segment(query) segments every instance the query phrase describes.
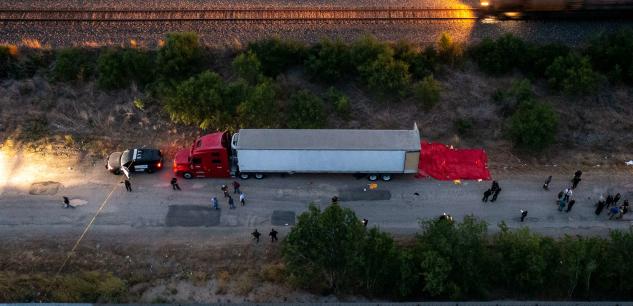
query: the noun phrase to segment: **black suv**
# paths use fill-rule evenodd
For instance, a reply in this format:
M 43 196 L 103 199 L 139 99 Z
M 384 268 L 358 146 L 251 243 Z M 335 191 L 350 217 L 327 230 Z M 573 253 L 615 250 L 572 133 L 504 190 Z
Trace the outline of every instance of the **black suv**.
M 145 172 L 150 173 L 162 169 L 163 165 L 163 156 L 159 149 L 129 149 L 122 152 L 115 152 L 110 154 L 106 163 L 106 168 L 111 172 L 118 175 L 122 172 L 128 176 L 132 172 Z

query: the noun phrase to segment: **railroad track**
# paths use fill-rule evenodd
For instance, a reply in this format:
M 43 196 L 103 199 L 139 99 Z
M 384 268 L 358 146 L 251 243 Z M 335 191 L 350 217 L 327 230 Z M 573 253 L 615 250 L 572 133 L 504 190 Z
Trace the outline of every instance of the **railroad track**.
M 413 8 L 281 8 L 231 9 L 211 9 L 189 10 L 172 9 L 164 10 L 47 10 L 0 10 L 0 22 L 57 21 L 106 22 L 119 21 L 123 22 L 132 21 L 265 21 L 273 20 L 278 21 L 315 20 L 414 20 L 463 19 L 476 19 L 478 15 L 476 9 L 459 8 L 447 9 Z

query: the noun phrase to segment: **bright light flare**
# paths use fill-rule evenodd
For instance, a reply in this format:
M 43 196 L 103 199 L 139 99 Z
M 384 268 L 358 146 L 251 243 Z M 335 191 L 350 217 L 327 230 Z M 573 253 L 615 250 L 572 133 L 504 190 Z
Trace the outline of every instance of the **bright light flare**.
M 490 2 L 486 1 L 481 1 L 480 4 L 480 6 L 484 7 L 488 7 L 490 4 Z

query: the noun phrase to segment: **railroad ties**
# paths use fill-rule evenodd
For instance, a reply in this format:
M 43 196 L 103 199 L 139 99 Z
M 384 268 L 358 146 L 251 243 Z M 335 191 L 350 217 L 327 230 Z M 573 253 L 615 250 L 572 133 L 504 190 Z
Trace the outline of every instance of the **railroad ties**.
M 0 21 L 90 21 L 94 22 L 105 21 L 201 21 L 207 20 L 226 21 L 260 21 L 277 20 L 281 21 L 308 20 L 403 20 L 476 19 L 478 14 L 476 9 L 462 8 L 442 9 L 422 8 L 333 8 L 268 8 L 246 9 L 216 9 L 182 10 L 177 9 L 163 10 L 0 10 Z

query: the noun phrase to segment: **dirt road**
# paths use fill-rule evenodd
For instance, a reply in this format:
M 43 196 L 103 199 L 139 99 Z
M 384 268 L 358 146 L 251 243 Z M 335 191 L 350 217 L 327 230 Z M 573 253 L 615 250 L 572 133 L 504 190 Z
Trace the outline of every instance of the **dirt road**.
M 273 176 L 260 180 L 240 181 L 247 198 L 245 206 L 230 210 L 219 188 L 223 184 L 230 185 L 231 179 L 213 179 L 179 180 L 183 191 L 173 191 L 170 186 L 171 170 L 165 169 L 159 173 L 132 175 L 132 192 L 126 192 L 120 177 L 109 174 L 100 163 L 85 162 L 76 167 L 59 163 L 38 171 L 37 166 L 29 168 L 29 162 L 23 160 L 14 172 L 6 172 L 0 198 L 0 239 L 16 240 L 46 238 L 78 238 L 88 226 L 85 236 L 91 239 L 117 241 L 123 244 L 138 241 L 162 243 L 189 241 L 199 243 L 247 242 L 250 238 L 249 234 L 256 228 L 266 233 L 272 227 L 280 229 L 283 235 L 293 223 L 295 218 L 312 203 L 322 208 L 328 205 L 332 196 L 337 195 L 341 198 L 341 205 L 353 209 L 360 218 L 368 218 L 370 226 L 376 226 L 395 234 L 413 234 L 419 229 L 419 219 L 435 218 L 446 211 L 459 220 L 470 213 L 487 221 L 493 232 L 499 222 L 505 222 L 512 228 L 526 226 L 535 231 L 554 236 L 566 234 L 606 234 L 609 229 L 627 229 L 631 223 L 630 215 L 618 221 L 609 220 L 605 212 L 597 217 L 593 212 L 593 205 L 600 193 L 621 192 L 624 198 L 633 198 L 633 179 L 625 173 L 616 174 L 586 169 L 579 187 L 574 193 L 577 203 L 570 213 L 562 213 L 557 210 L 554 200 L 558 191 L 565 188 L 571 175 L 555 176 L 549 192 L 540 189 L 546 174 L 530 172 L 493 174 L 499 181 L 503 190 L 496 203 L 481 203 L 481 195 L 491 182 L 464 181 L 460 184 L 401 176 L 390 182 L 378 182 L 378 191 L 363 191 L 368 182 L 348 175 L 296 175 L 283 177 Z M 62 209 L 62 196 L 67 196 L 77 207 L 73 209 Z M 216 211 L 210 208 L 211 196 L 218 196 L 221 209 Z M 529 210 L 526 222 L 520 223 L 520 209 Z M 15 181 L 14 174 L 21 180 Z

